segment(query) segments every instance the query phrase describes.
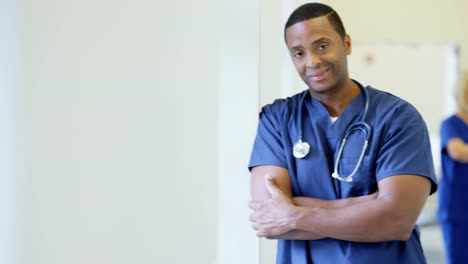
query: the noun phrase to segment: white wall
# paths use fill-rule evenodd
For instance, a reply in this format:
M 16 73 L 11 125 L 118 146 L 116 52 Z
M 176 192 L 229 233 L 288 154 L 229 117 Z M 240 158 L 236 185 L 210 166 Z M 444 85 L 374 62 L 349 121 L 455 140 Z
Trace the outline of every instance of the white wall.
M 258 100 L 258 10 L 254 1 L 221 4 L 216 0 L 164 2 L 159 1 L 61 0 L 24 1 L 25 82 L 24 87 L 25 137 L 24 173 L 18 176 L 19 236 L 18 264 L 126 263 L 225 263 L 232 256 L 231 263 L 254 263 L 256 259 L 255 237 L 249 227 L 247 206 L 249 182 L 247 162 L 256 123 Z M 218 24 L 225 16 L 234 19 L 226 25 L 237 30 L 233 36 Z M 240 22 L 237 15 L 242 12 L 244 16 Z M 233 14 L 228 5 L 238 12 Z
M 214 34 L 197 28 L 210 28 L 217 7 L 210 1 L 175 4 L 146 1 L 26 1 L 26 115 L 27 131 L 25 184 L 22 188 L 25 201 L 24 211 L 23 263 L 211 263 L 215 261 L 216 243 L 216 143 L 216 80 L 211 73 L 216 71 Z M 198 100 L 192 99 L 202 91 L 204 97 Z M 199 67 L 199 61 L 204 61 L 203 72 Z M 199 18 L 196 12 L 201 10 L 204 15 Z M 180 18 L 186 23 L 173 23 Z M 207 149 L 202 156 L 198 149 Z
M 218 185 L 219 197 L 218 206 L 219 210 L 218 221 L 218 264 L 237 264 L 241 263 L 250 264 L 257 263 L 258 255 L 257 239 L 251 227 L 248 218 L 250 211 L 247 206 L 250 199 L 250 174 L 247 168 L 258 119 L 259 87 L 259 1 L 241 0 L 235 1 L 223 0 L 219 19 L 220 35 L 219 95 L 218 100 L 219 108 L 218 139 L 219 181 Z
M 20 22 L 19 3 L 12 1 L 0 1 L 0 264 L 6 264 L 13 263 L 14 259 L 15 245 L 15 231 L 16 227 L 15 208 L 16 165 L 17 161 L 18 147 L 17 141 L 18 131 L 16 128 L 18 116 L 15 99 L 20 93 L 17 88 L 21 85 L 20 74 L 21 63 L 20 58 L 20 31 L 21 27 Z
M 429 0 L 414 0 L 408 1 L 404 0 L 386 1 L 358 0 L 353 1 L 339 0 L 325 0 L 324 3 L 329 4 L 335 8 L 343 20 L 346 28 L 353 40 L 361 41 L 378 40 L 385 40 L 405 42 L 416 42 L 420 41 L 444 43 L 456 43 L 460 45 L 461 59 L 461 67 L 468 70 L 468 34 L 466 34 L 466 26 L 468 23 L 468 17 L 465 13 L 468 8 L 468 1 L 450 0 L 445 1 Z

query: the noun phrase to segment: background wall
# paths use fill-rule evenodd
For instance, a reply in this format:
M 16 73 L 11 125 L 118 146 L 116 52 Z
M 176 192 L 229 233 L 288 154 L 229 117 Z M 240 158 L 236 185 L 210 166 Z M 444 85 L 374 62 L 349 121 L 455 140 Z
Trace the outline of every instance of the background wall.
M 20 263 L 50 264 L 57 263 L 214 263 L 216 255 L 217 179 L 216 131 L 217 127 L 217 39 L 215 23 L 219 8 L 215 1 L 183 2 L 86 0 L 82 1 L 61 0 L 25 1 L 25 63 L 25 170 L 19 192 L 23 200 L 21 217 L 23 221 L 20 251 Z M 200 155 L 199 149 L 206 150 Z
M 404 42 L 420 41 L 445 43 L 450 42 L 459 44 L 462 64 L 462 68 L 468 69 L 468 35 L 466 34 L 465 26 L 468 22 L 468 17 L 463 13 L 468 7 L 468 1 L 452 0 L 442 1 L 430 0 L 426 1 L 422 0 L 416 0 L 406 1 L 402 0 L 390 1 L 381 1 L 359 0 L 354 1 L 336 0 L 322 1 L 334 7 L 342 18 L 348 32 L 351 36 L 353 40 L 390 40 Z
M 0 1 L 0 263 L 5 264 L 14 262 L 16 232 L 15 233 L 16 213 L 16 202 L 15 198 L 16 184 L 16 166 L 18 150 L 15 142 L 21 131 L 17 130 L 18 116 L 16 110 L 18 102 L 14 99 L 21 95 L 20 92 L 12 87 L 19 87 L 22 81 L 20 55 L 21 51 L 20 32 L 21 27 L 20 24 L 21 19 L 19 11 L 20 5 L 15 1 Z
M 25 84 L 8 84 L 8 90 L 19 90 L 21 94 L 9 95 L 8 99 L 17 103 L 19 125 L 7 131 L 22 130 L 16 145 L 23 152 L 17 155 L 17 173 L 1 171 L 8 179 L 17 179 L 15 201 L 1 207 L 2 217 L 11 213 L 6 206 L 17 207 L 16 260 L 0 260 L 1 264 L 147 263 L 253 263 L 257 260 L 256 239 L 248 224 L 249 175 L 246 167 L 257 118 L 258 96 L 258 5 L 251 1 L 176 1 L 44 0 L 38 1 L 24 0 L 18 10 L 18 17 L 23 26 L 18 29 L 23 45 L 16 59 L 25 65 L 21 73 Z M 1 234 L 1 246 L 15 241 Z M 4 221 L 1 230 L 11 230 Z M 240 11 L 243 15 L 241 23 L 237 22 Z M 2 142 L 8 139 L 2 134 Z
M 259 86 L 259 1 L 245 0 L 237 1 L 223 0 L 219 19 L 217 23 L 220 29 L 220 35 L 218 105 L 218 177 L 218 228 L 217 232 L 218 258 L 217 263 L 221 264 L 258 263 L 259 258 L 258 241 L 250 226 L 248 202 L 250 198 L 250 175 L 247 168 L 258 120 Z

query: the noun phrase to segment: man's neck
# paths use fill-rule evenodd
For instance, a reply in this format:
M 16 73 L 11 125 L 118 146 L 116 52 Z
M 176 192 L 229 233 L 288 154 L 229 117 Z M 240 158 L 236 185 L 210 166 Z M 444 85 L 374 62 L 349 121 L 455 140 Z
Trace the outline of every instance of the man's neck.
M 341 88 L 332 93 L 322 95 L 317 98 L 325 107 L 328 111 L 331 117 L 336 117 L 340 115 L 344 110 L 353 100 L 357 95 L 361 92 L 359 86 L 355 82 L 348 78 L 349 81 Z

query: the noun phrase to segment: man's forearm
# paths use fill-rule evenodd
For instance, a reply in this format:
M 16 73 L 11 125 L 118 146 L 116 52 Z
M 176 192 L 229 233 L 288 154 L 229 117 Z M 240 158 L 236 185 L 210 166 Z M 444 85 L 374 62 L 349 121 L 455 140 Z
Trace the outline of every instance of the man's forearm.
M 342 199 L 336 200 L 323 200 L 314 198 L 304 197 L 294 197 L 293 200 L 296 205 L 302 207 L 310 207 L 333 208 L 340 208 L 375 199 L 377 197 L 377 193 L 374 194 L 351 198 Z M 298 240 L 316 240 L 325 238 L 325 236 L 319 234 L 311 231 L 295 229 L 280 235 L 268 237 L 268 239 L 275 239 Z
M 273 239 L 292 240 L 316 240 L 321 239 L 326 237 L 322 235 L 309 231 L 296 229 L 280 235 L 266 237 L 269 239 Z
M 405 240 L 407 234 L 399 231 L 408 229 L 402 229 L 399 219 L 401 216 L 393 214 L 392 206 L 386 200 L 372 200 L 363 203 L 341 208 L 324 208 L 298 207 L 301 215 L 296 222 L 295 228 L 316 233 L 321 235 L 338 239 L 359 242 L 378 242 L 392 240 Z
M 298 206 L 305 207 L 309 207 L 332 208 L 341 208 L 368 201 L 376 199 L 378 195 L 378 192 L 372 194 L 356 197 L 342 199 L 334 200 L 323 200 L 314 198 L 306 197 L 294 197 L 293 199 L 294 203 Z
M 324 207 L 311 207 L 297 206 L 297 215 L 291 225 L 293 229 L 299 229 L 312 232 L 336 239 L 359 242 L 379 242 L 393 240 L 406 240 L 410 236 L 416 222 L 418 216 L 430 191 L 430 182 L 427 178 L 410 175 L 399 175 L 381 180 L 379 184 L 379 196 L 374 199 L 361 198 L 364 200 L 347 206 L 338 208 Z

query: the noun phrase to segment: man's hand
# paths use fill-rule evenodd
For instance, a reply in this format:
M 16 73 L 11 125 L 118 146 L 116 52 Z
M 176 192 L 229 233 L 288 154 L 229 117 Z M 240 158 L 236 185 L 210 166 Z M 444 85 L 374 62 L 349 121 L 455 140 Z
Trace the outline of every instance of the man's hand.
M 267 175 L 265 178 L 265 185 L 271 195 L 271 199 L 263 201 L 252 201 L 249 203 L 249 207 L 254 210 L 250 217 L 253 229 L 256 230 L 257 236 L 262 237 L 276 236 L 287 232 L 295 228 L 296 218 L 299 212 L 297 208 L 290 197 L 286 196 L 275 184 L 271 176 Z

